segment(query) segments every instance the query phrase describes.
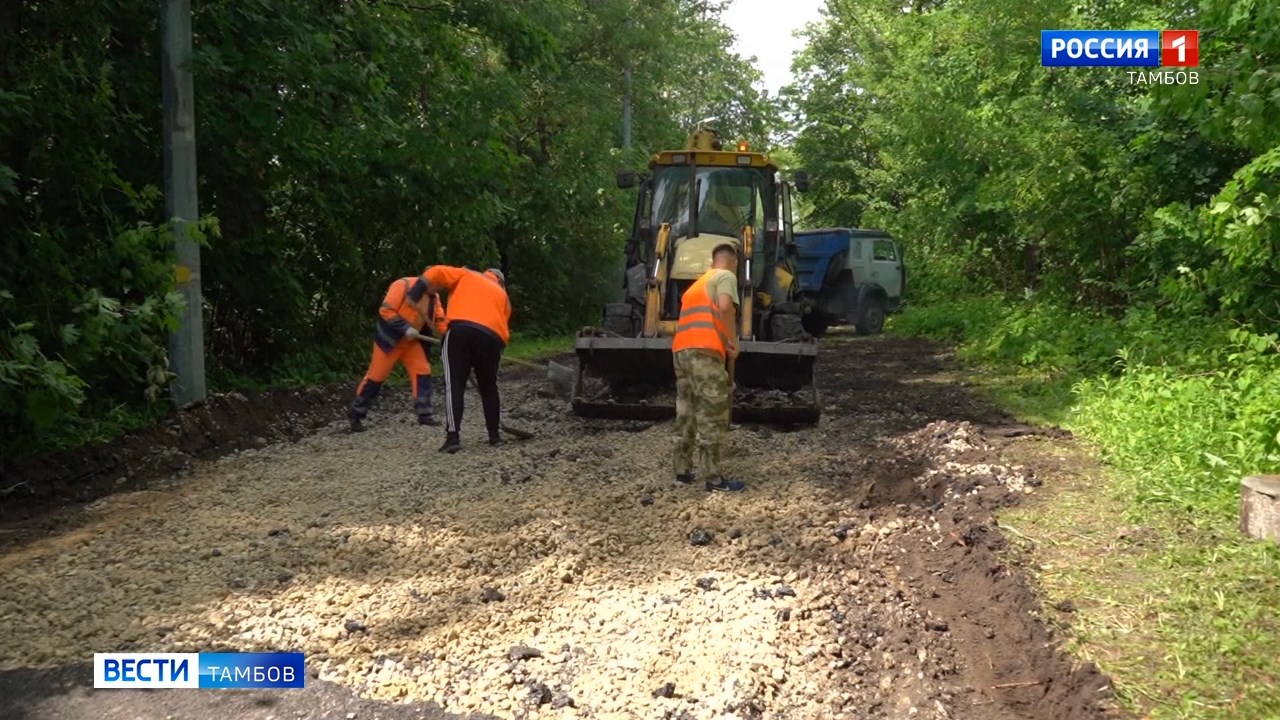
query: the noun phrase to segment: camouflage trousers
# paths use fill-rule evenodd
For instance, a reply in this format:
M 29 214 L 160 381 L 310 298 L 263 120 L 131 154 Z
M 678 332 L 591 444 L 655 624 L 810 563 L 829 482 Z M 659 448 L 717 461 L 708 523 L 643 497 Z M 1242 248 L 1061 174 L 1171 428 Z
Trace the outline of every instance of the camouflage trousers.
M 673 359 L 676 382 L 676 427 L 677 437 L 674 455 L 675 474 L 688 474 L 692 468 L 694 453 L 696 449 L 700 480 L 714 481 L 721 477 L 721 449 L 730 425 L 729 377 L 724 361 L 712 355 L 695 350 L 684 350 L 674 354 Z

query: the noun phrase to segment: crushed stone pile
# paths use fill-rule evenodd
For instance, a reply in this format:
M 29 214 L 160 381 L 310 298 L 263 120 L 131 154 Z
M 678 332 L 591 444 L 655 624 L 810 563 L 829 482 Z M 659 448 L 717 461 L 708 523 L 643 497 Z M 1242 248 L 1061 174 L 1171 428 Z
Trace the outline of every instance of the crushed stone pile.
M 746 493 L 712 495 L 671 481 L 671 423 L 582 422 L 533 384 L 503 387 L 507 417 L 538 433 L 534 440 L 487 447 L 477 397 L 469 393 L 460 454 L 436 454 L 440 436 L 414 424 L 408 398 L 389 393 L 358 436 L 336 422 L 301 440 L 247 449 L 216 462 L 197 464 L 154 489 L 104 498 L 85 509 L 91 519 L 78 529 L 0 556 L 0 622 L 15 630 L 0 648 L 3 667 L 80 662 L 96 651 L 301 650 L 311 673 L 381 701 L 432 701 L 447 710 L 509 718 L 581 718 L 998 719 L 1015 715 L 987 714 L 966 676 L 974 655 L 930 609 L 930 590 L 903 559 L 952 541 L 956 518 L 992 505 L 991 497 L 1025 495 L 1039 483 L 1031 469 L 1003 465 L 980 429 L 970 422 L 939 421 L 905 432 L 852 441 L 838 430 L 849 420 L 830 413 L 816 429 L 786 432 L 737 425 L 729 435 L 728 470 L 752 484 Z

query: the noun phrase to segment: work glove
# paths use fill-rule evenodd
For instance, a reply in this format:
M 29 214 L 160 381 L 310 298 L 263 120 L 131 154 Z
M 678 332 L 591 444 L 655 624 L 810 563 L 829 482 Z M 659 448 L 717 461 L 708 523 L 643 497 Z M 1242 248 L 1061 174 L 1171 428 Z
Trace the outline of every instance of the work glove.
M 419 340 L 422 338 L 422 334 L 417 330 L 411 327 L 405 331 L 404 337 L 405 337 L 411 340 Z

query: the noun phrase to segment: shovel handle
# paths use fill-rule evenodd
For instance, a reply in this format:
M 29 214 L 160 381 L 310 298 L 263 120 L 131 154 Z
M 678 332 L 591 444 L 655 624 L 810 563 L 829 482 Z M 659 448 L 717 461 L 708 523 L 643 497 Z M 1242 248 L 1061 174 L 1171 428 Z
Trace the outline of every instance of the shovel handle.
M 503 356 L 502 360 L 506 362 L 539 370 L 546 370 L 545 366 L 532 362 L 509 357 Z
M 504 355 L 501 359 L 505 362 L 516 364 L 540 370 L 545 370 L 545 367 L 536 363 L 509 357 Z M 431 336 L 423 335 L 419 337 L 422 341 L 437 345 L 442 345 L 440 340 Z

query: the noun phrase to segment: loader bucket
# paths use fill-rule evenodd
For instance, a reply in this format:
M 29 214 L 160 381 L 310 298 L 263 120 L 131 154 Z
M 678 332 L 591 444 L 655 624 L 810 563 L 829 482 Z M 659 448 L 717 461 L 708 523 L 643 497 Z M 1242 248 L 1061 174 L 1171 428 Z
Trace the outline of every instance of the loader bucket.
M 658 421 L 675 417 L 675 379 L 672 361 L 670 337 L 648 338 L 631 338 L 612 336 L 585 329 L 574 346 L 581 363 L 572 395 L 574 414 L 590 418 Z M 735 366 L 736 395 L 732 413 L 734 422 L 805 424 L 817 422 L 820 413 L 814 377 L 817 347 L 814 341 L 778 343 L 743 340 Z
M 735 400 L 732 413 L 734 422 L 782 424 L 815 424 L 821 415 L 815 380 L 817 345 L 814 340 L 790 342 L 742 341 L 735 365 Z
M 579 370 L 571 400 L 574 413 L 582 417 L 602 419 L 661 420 L 675 417 L 675 379 L 671 356 L 671 338 L 633 338 L 590 334 L 591 330 L 584 330 L 575 343 L 575 349 L 579 358 Z

